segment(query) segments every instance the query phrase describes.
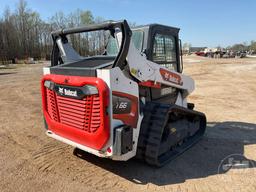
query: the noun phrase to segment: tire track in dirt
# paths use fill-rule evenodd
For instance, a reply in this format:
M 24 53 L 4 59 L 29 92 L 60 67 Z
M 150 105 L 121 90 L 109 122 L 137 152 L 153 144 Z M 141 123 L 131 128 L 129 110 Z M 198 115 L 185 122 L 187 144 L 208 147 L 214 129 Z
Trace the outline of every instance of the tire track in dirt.
M 73 148 L 64 144 L 56 142 L 57 141 L 53 141 L 46 144 L 42 147 L 32 154 L 32 160 L 33 164 L 40 173 L 46 176 L 50 174 L 58 175 L 57 177 L 72 178 L 72 181 L 78 182 L 82 184 L 95 189 L 104 191 L 106 190 L 110 190 L 114 188 L 125 191 L 128 189 L 120 182 L 120 178 L 116 175 L 89 162 L 83 159 L 81 159 L 73 155 L 72 152 Z
M 44 172 L 49 172 L 51 171 L 60 164 L 61 164 L 61 159 L 60 157 L 64 154 L 68 152 L 67 149 L 68 148 L 64 145 L 60 145 L 59 143 L 53 142 L 51 142 L 44 145 L 35 152 L 34 152 L 32 156 L 32 160 L 34 164 L 38 169 L 39 171 Z

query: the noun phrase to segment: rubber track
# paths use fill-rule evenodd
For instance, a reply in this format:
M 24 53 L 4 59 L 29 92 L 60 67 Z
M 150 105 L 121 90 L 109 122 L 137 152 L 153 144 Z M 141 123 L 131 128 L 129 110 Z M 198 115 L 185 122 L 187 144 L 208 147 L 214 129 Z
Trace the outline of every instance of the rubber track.
M 162 136 L 167 119 L 168 121 L 169 112 L 172 107 L 177 108 L 173 105 L 163 104 L 151 102 L 146 104 L 144 111 L 144 117 L 141 126 L 140 135 L 138 143 L 137 152 L 136 157 L 148 163 L 148 164 L 160 167 L 164 165 L 171 160 L 175 158 L 180 154 L 186 150 L 200 139 L 203 134 L 204 130 L 202 130 L 202 133 L 197 136 L 189 142 L 183 144 L 183 146 L 172 151 L 167 152 L 160 160 L 158 156 Z M 183 108 L 176 106 L 181 110 L 188 113 L 191 113 L 191 115 L 196 115 L 192 113 L 197 113 L 202 119 L 204 121 L 203 124 L 206 124 L 206 119 L 204 114 L 194 111 Z
M 151 164 L 155 164 L 155 157 L 153 154 L 157 153 L 158 151 L 159 144 L 161 140 L 162 131 L 160 132 L 159 130 L 163 130 L 162 128 L 165 123 L 166 116 L 169 109 L 169 106 L 164 105 L 160 106 L 162 104 L 159 104 L 150 102 L 145 106 L 144 111 L 144 117 L 141 126 L 139 139 L 138 144 L 136 157 L 139 159 L 144 160 L 148 163 Z M 150 145 L 150 151 L 148 145 Z

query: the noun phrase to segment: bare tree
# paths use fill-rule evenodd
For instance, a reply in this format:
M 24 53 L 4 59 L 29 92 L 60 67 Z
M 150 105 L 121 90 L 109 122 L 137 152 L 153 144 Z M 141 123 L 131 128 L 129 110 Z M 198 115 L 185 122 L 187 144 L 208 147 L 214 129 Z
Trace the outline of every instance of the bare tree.
M 41 19 L 40 14 L 28 8 L 27 2 L 24 0 L 20 0 L 15 9 L 12 13 L 8 7 L 0 17 L 0 62 L 4 63 L 16 60 L 14 58 L 23 59 L 27 59 L 28 57 L 32 57 L 36 59 L 50 58 L 52 43 L 51 32 L 57 29 L 90 25 L 96 23 L 101 23 L 105 20 L 101 17 L 94 17 L 91 11 L 77 9 L 69 14 L 65 14 L 62 12 L 57 12 L 46 22 Z M 68 40 L 80 55 L 84 56 L 102 54 L 104 51 L 109 35 L 106 31 L 96 31 L 98 32 L 93 32 L 69 35 Z M 132 27 L 136 25 L 135 23 L 131 23 Z

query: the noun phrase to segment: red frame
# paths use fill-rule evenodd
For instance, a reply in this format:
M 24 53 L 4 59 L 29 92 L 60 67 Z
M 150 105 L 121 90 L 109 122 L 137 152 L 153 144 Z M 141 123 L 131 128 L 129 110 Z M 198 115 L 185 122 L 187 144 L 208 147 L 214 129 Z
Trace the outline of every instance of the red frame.
M 51 74 L 48 74 L 43 77 L 41 82 L 42 100 L 43 113 L 46 121 L 48 125 L 48 129 L 54 133 L 64 138 L 66 138 L 82 145 L 98 150 L 102 149 L 107 142 L 109 138 L 110 134 L 110 122 L 109 117 L 106 112 L 106 110 L 109 105 L 109 90 L 107 85 L 102 79 L 94 77 L 67 76 Z M 100 116 L 102 120 L 100 127 L 97 131 L 93 133 L 89 133 L 79 129 L 62 124 L 51 119 L 46 109 L 46 89 L 43 83 L 47 80 L 54 82 L 58 84 L 73 86 L 83 86 L 87 84 L 95 86 L 98 88 L 102 109 L 100 113 Z
M 161 88 L 161 83 L 148 80 L 149 81 L 139 82 L 140 87 L 141 86 L 155 88 Z

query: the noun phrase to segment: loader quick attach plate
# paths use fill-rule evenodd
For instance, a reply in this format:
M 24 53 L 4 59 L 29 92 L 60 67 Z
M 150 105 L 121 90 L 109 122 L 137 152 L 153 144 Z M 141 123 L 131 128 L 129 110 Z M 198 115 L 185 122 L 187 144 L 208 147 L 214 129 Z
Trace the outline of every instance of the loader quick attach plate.
M 206 118 L 204 114 L 199 112 L 195 111 L 172 104 L 163 104 L 151 102 L 148 102 L 144 109 L 144 117 L 141 126 L 140 135 L 138 143 L 137 154 L 137 158 L 141 159 L 147 162 L 148 164 L 160 167 L 164 165 L 175 158 L 189 148 L 198 141 L 203 135 L 205 131 L 206 125 Z

